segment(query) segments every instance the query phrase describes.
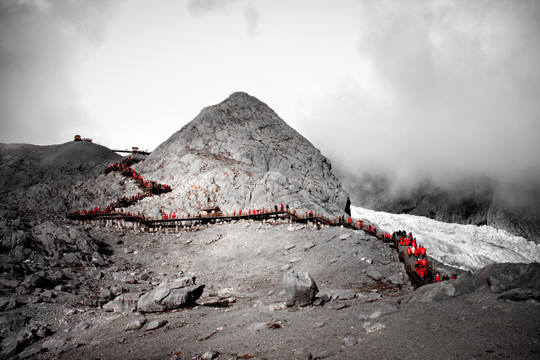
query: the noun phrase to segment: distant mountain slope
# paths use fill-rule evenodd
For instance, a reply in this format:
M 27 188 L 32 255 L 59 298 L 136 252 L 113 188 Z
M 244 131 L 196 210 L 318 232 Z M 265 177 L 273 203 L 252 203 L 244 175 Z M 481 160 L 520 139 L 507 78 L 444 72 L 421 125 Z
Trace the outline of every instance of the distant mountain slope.
M 360 178 L 353 178 L 344 173 L 340 173 L 340 177 L 351 194 L 354 204 L 370 209 L 398 214 L 407 214 L 423 216 L 440 221 L 463 224 L 486 225 L 502 229 L 540 244 L 540 184 L 534 176 L 527 177 L 519 181 L 504 182 L 498 182 L 488 178 L 463 179 L 449 184 L 438 184 L 433 181 L 425 180 L 419 183 L 405 191 L 392 190 L 391 180 L 383 175 L 365 175 Z
M 425 246 L 427 250 L 427 255 L 446 265 L 460 268 L 464 270 L 475 271 L 489 264 L 507 262 L 521 263 L 540 262 L 540 244 L 536 244 L 521 237 L 512 235 L 508 232 L 489 226 L 476 226 L 442 222 L 427 218 L 408 214 L 394 214 L 370 210 L 359 207 L 351 206 L 353 217 L 365 218 L 378 224 L 383 230 L 391 232 L 402 229 L 413 232 L 419 244 Z
M 77 142 L 73 141 L 62 144 L 43 146 L 24 144 L 0 144 L 0 205 L 24 214 L 36 214 L 51 216 L 65 216 L 65 210 L 109 203 L 101 194 L 121 194 L 121 191 L 111 192 L 118 185 L 110 184 L 102 188 L 95 180 L 102 174 L 105 167 L 112 162 L 122 160 L 121 156 L 103 146 L 84 141 Z
M 218 205 L 225 209 L 258 208 L 284 203 L 299 210 L 309 210 L 338 214 L 348 212 L 349 200 L 339 181 L 331 171 L 331 163 L 312 144 L 284 122 L 277 114 L 261 101 L 245 93 L 237 92 L 219 104 L 203 109 L 199 115 L 163 143 L 143 162 L 135 166 L 149 178 L 171 185 L 174 191 L 157 199 L 147 200 L 162 207 L 164 211 L 197 211 L 208 205 Z

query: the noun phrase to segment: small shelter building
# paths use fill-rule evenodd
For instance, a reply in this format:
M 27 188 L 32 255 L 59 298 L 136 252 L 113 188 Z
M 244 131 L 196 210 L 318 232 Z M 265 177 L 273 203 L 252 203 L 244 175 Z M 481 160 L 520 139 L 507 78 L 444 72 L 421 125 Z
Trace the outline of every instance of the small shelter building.
M 210 206 L 204 207 L 202 210 L 202 214 L 206 216 L 210 215 L 213 216 L 221 216 L 222 214 L 222 212 L 218 205 L 212 205 Z

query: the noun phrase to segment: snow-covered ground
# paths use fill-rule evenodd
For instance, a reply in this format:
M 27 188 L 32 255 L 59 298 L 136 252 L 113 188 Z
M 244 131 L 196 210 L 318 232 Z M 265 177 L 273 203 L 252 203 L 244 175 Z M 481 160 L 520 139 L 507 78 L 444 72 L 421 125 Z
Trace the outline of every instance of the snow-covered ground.
M 512 235 L 505 231 L 488 226 L 482 226 L 454 224 L 441 222 L 423 217 L 404 214 L 396 214 L 374 211 L 358 207 L 351 206 L 352 215 L 354 218 L 365 219 L 377 224 L 382 229 L 389 232 L 400 230 L 405 230 L 413 233 L 418 243 L 426 247 L 428 255 L 444 264 L 467 270 L 474 271 L 492 263 L 510 262 L 521 263 L 540 262 L 540 245 L 521 237 Z

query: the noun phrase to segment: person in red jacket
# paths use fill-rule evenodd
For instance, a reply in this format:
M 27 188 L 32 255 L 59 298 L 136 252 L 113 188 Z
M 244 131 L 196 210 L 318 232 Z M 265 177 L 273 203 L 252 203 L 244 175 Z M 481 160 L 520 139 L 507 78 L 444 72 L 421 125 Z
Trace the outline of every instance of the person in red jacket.
M 441 280 L 441 278 L 439 274 L 437 273 L 435 277 L 435 281 L 438 282 L 442 281 Z
M 406 251 L 408 256 L 410 257 L 413 253 L 411 248 L 409 247 L 408 246 Z

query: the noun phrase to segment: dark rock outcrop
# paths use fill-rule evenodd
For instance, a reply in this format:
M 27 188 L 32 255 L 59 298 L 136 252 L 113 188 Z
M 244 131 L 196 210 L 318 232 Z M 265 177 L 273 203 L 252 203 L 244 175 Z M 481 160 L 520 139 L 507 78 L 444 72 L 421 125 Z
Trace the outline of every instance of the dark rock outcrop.
M 452 297 L 467 294 L 482 289 L 489 288 L 492 293 L 504 293 L 505 295 L 498 298 L 514 299 L 535 298 L 536 294 L 540 291 L 540 263 L 533 263 L 527 264 L 517 263 L 499 263 L 489 265 L 472 274 L 464 274 L 459 276 L 458 279 L 425 285 L 415 291 L 408 300 L 408 302 L 415 303 L 423 303 L 443 300 Z M 518 289 L 520 290 L 510 291 L 513 289 Z
M 514 301 L 520 301 L 535 300 L 540 302 L 540 290 L 528 288 L 513 288 L 515 289 L 508 290 L 499 295 L 498 298 L 499 299 Z

